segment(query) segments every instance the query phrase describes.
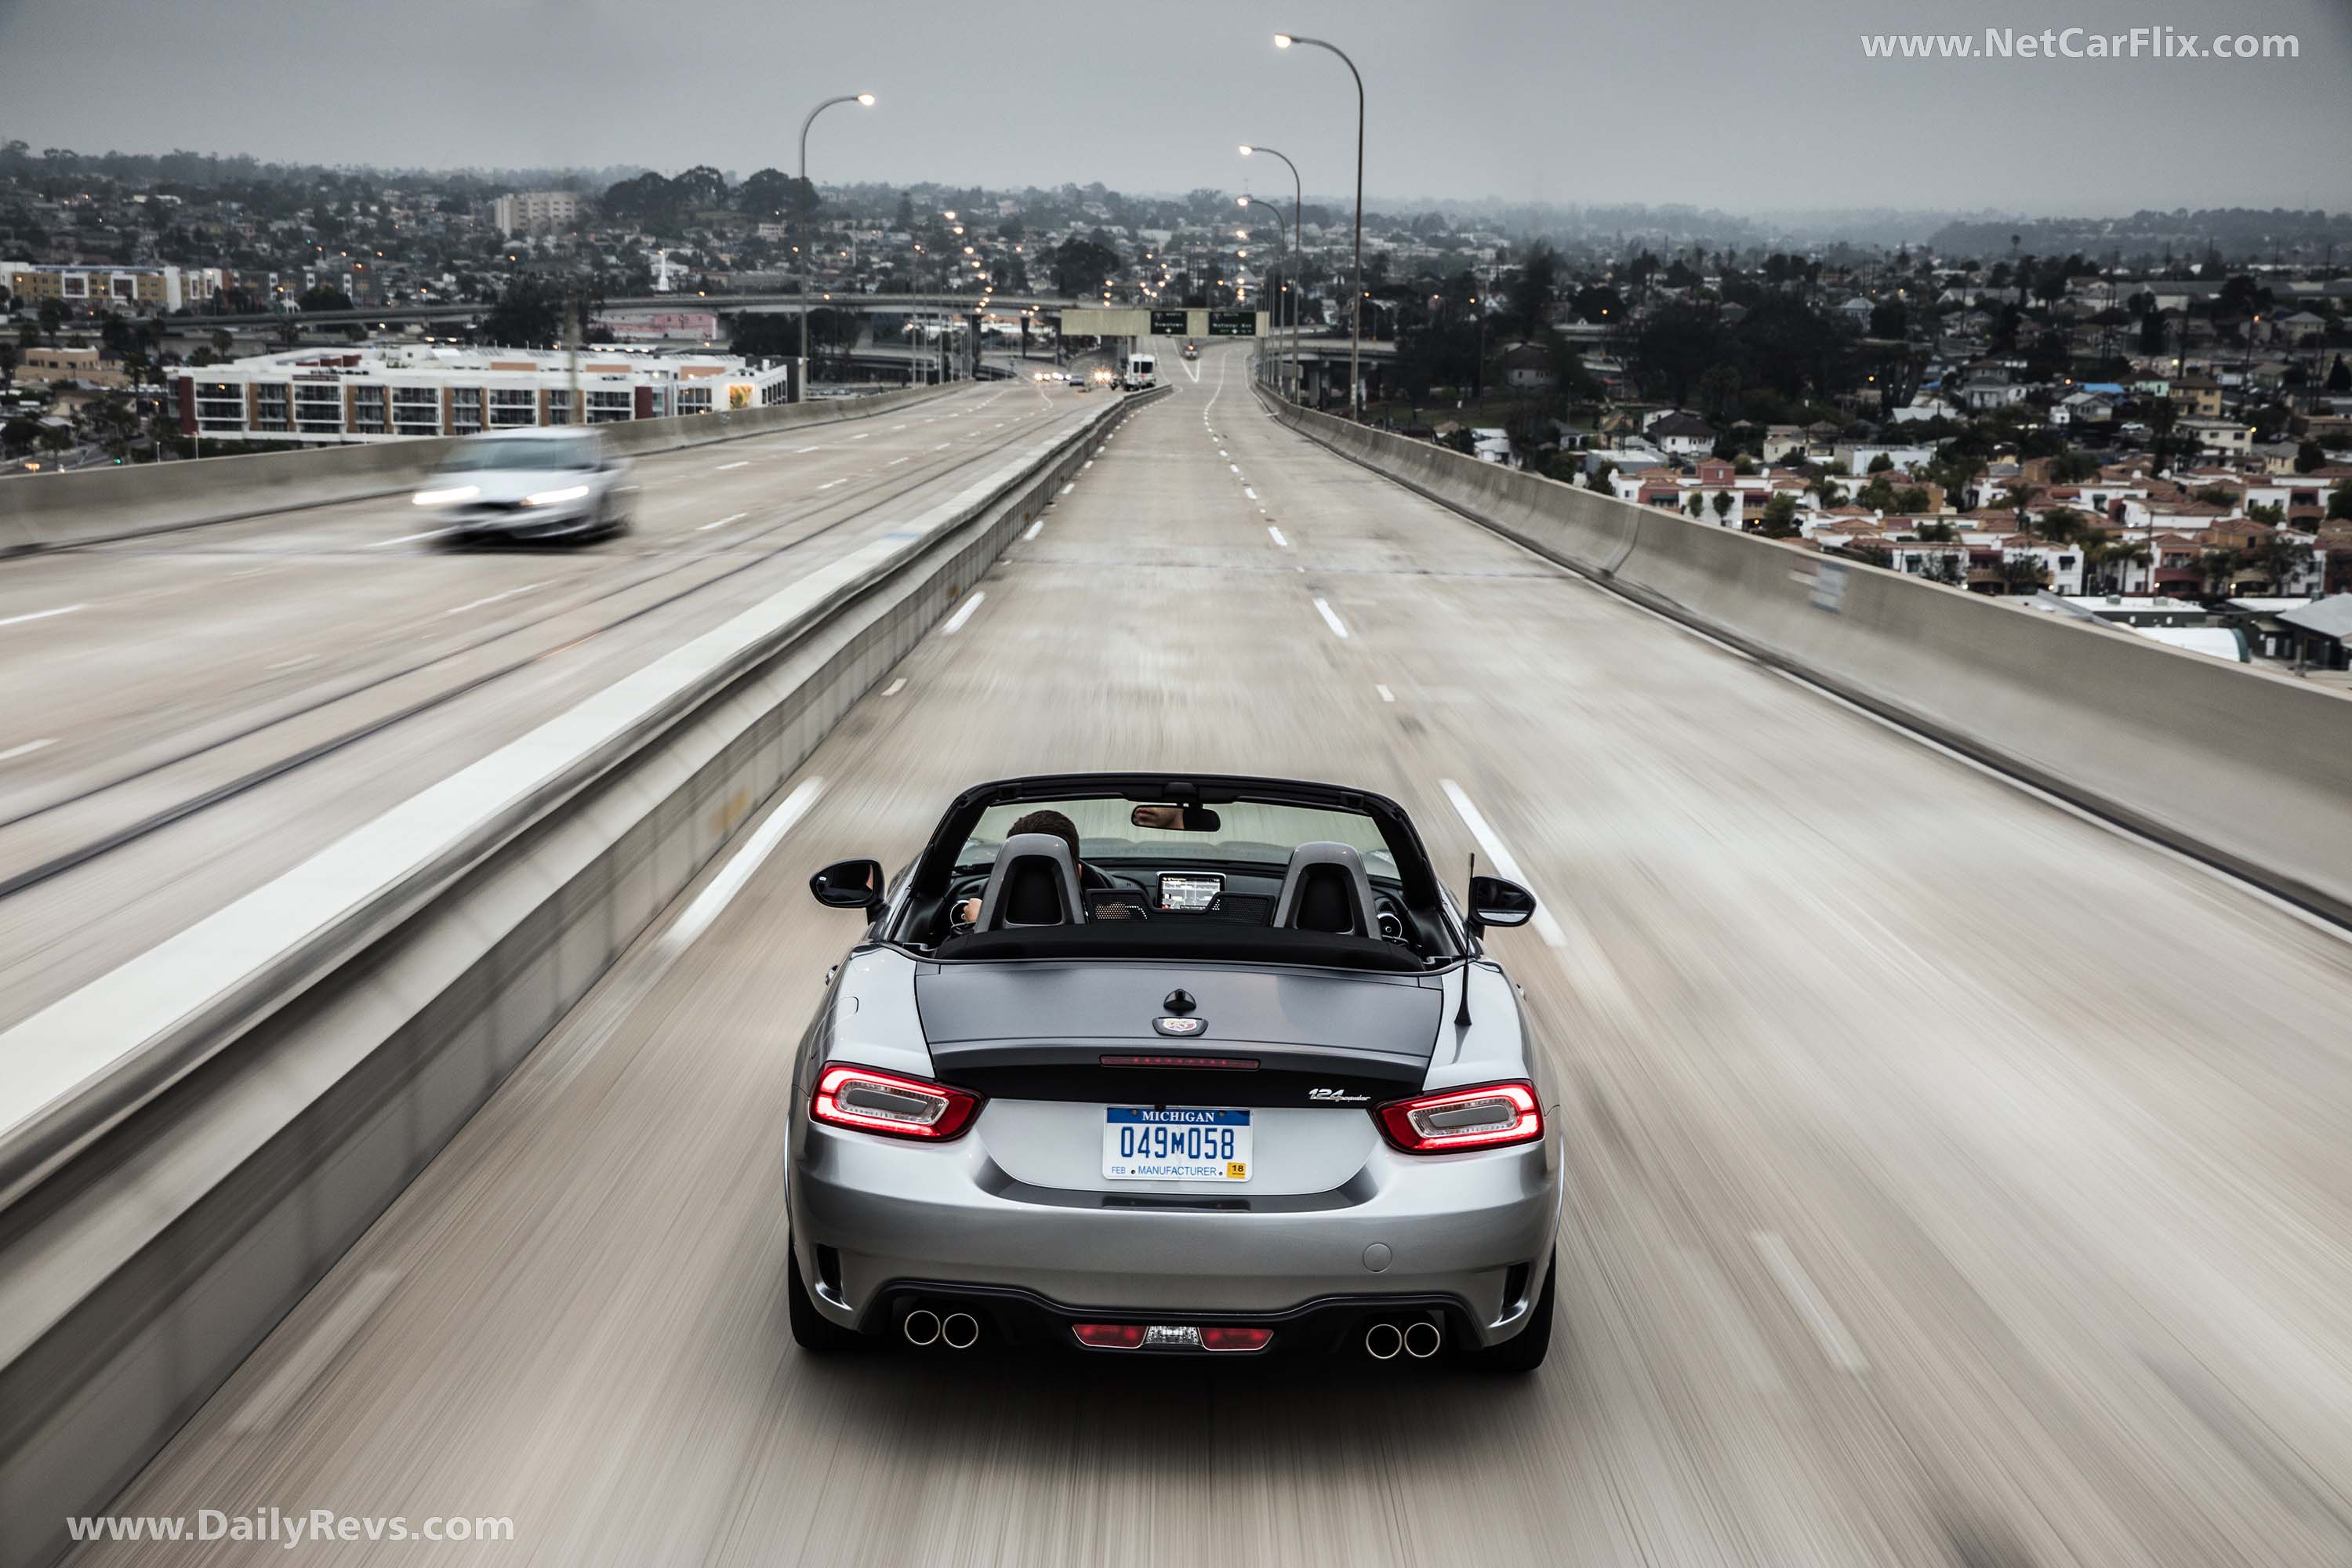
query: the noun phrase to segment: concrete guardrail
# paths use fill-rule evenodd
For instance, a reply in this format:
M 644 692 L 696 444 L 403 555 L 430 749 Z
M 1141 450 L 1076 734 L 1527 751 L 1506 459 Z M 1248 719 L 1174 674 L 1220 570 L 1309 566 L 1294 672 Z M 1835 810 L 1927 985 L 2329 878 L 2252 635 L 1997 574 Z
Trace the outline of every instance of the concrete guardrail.
M 1985 763 L 2347 924 L 2352 917 L 2352 700 L 2284 673 L 2251 668 L 1876 568 L 1644 507 L 1280 402 L 1260 389 L 1277 417 L 1307 437 L 1600 583 Z
M 126 465 L 13 478 L 0 483 L 0 556 L 86 545 L 403 492 L 431 473 L 460 437 L 424 437 L 184 462 Z M 829 399 L 597 426 L 614 449 L 627 456 L 744 438 L 803 426 L 867 417 L 940 395 L 939 387 L 916 387 L 859 398 Z
M 0 1036 L 0 1565 L 47 1563 L 65 1550 L 64 1517 L 98 1512 L 415 1176 L 510 1071 L 816 746 L 840 716 L 914 646 L 1101 444 L 1129 400 L 1111 402 L 1074 430 L 1002 457 L 960 491 L 874 543 L 820 569 L 325 848 L 306 863 Z

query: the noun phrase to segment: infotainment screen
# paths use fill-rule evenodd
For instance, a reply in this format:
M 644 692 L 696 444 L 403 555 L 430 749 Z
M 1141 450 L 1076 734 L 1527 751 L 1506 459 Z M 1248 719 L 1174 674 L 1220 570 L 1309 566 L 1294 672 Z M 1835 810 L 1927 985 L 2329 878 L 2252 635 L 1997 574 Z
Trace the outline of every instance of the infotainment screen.
M 1209 910 L 1223 889 L 1223 876 L 1213 873 L 1192 874 L 1162 873 L 1158 879 L 1158 907 L 1163 910 L 1198 912 Z

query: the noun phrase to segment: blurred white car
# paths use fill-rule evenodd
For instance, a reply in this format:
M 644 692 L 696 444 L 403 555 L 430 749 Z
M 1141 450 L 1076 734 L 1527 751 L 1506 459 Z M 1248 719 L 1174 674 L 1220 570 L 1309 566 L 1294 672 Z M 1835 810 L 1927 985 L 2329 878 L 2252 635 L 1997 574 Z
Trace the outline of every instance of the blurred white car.
M 432 510 L 444 523 L 450 542 L 568 540 L 606 536 L 627 531 L 633 516 L 638 488 L 627 481 L 629 463 L 609 453 L 593 428 L 557 426 L 499 432 L 467 438 L 457 445 L 438 470 L 413 497 L 414 505 Z

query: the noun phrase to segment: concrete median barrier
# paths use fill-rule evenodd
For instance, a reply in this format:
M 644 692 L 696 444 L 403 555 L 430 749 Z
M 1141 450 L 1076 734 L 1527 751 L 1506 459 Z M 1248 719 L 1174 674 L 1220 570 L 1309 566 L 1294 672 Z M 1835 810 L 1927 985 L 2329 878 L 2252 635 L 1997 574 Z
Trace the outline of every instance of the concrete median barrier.
M 64 1518 L 98 1512 L 366 1227 L 817 745 L 842 714 L 906 655 L 1100 445 L 1124 405 L 1113 401 L 1074 429 L 976 466 L 969 484 L 887 536 L 819 569 L 400 806 L 223 911 L 0 1036 L 0 1565 L 47 1563 L 65 1551 Z
M 400 493 L 431 474 L 459 437 L 436 437 L 332 447 L 186 462 L 133 465 L 19 477 L 0 483 L 0 556 L 93 544 Z M 634 456 L 732 440 L 802 426 L 873 416 L 942 395 L 939 387 L 916 387 L 877 395 L 598 426 L 614 450 Z
M 2221 661 L 1625 501 L 1261 396 L 1282 420 L 1301 433 L 1607 586 L 1982 762 L 2338 921 L 2352 924 L 2352 700 L 2284 674 Z

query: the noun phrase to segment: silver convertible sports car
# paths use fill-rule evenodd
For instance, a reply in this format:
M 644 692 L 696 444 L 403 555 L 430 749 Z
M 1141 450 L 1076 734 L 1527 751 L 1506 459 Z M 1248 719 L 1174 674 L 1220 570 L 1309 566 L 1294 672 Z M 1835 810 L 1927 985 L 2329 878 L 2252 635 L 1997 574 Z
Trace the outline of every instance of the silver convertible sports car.
M 1543 1362 L 1553 1319 L 1553 1244 L 1563 1181 L 1554 1116 L 1514 985 L 1481 944 L 1486 929 L 1525 923 L 1535 900 L 1516 883 L 1474 875 L 1457 903 L 1398 805 L 1363 790 L 1279 779 L 1103 773 L 1032 777 L 980 784 L 954 799 L 919 858 L 892 883 L 870 858 L 826 866 L 811 879 L 819 902 L 864 912 L 870 927 L 831 976 L 826 1002 L 799 1047 L 785 1175 L 791 1227 L 790 1321 L 802 1346 L 819 1352 L 890 1342 L 954 1352 L 980 1346 L 1057 1345 L 1086 1354 L 1351 1354 L 1400 1364 L 1441 1357 L 1520 1373 Z

